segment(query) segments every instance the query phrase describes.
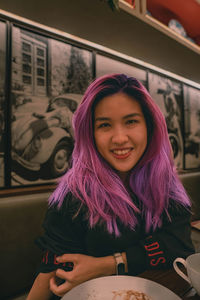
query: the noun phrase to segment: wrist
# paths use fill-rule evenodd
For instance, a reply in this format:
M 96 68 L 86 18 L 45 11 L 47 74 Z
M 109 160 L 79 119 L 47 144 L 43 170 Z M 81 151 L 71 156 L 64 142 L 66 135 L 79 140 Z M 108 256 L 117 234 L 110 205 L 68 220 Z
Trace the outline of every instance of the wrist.
M 113 256 L 107 256 L 99 258 L 100 270 L 100 274 L 101 272 L 100 276 L 106 276 L 115 275 L 116 273 L 116 267 L 115 260 Z

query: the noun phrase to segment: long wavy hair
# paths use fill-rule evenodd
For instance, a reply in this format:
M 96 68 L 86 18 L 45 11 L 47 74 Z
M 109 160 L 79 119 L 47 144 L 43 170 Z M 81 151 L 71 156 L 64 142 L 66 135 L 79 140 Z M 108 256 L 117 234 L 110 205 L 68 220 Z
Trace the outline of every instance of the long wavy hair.
M 117 220 L 126 226 L 134 230 L 137 223 L 137 214 L 139 213 L 143 215 L 146 221 L 146 231 L 148 232 L 151 228 L 154 230 L 162 224 L 161 217 L 162 213 L 168 209 L 169 199 L 186 206 L 190 206 L 190 201 L 177 175 L 172 156 L 172 151 L 169 139 L 165 120 L 163 114 L 155 103 L 146 89 L 137 79 L 121 74 L 109 74 L 96 79 L 87 89 L 80 104 L 73 117 L 73 124 L 75 143 L 71 161 L 71 167 L 61 179 L 57 187 L 49 199 L 49 205 L 56 204 L 60 207 L 67 193 L 71 192 L 81 203 L 86 205 L 88 213 L 87 218 L 91 227 L 103 222 L 107 227 L 108 232 L 115 234 L 116 236 L 120 235 L 118 227 Z M 96 147 L 94 137 L 94 113 L 97 103 L 107 96 L 115 94 L 120 92 L 130 96 L 140 104 L 146 121 L 148 138 L 147 147 L 144 154 L 130 173 L 129 182 L 130 190 L 139 200 L 142 203 L 141 210 L 134 204 L 129 193 L 117 173 L 100 154 Z

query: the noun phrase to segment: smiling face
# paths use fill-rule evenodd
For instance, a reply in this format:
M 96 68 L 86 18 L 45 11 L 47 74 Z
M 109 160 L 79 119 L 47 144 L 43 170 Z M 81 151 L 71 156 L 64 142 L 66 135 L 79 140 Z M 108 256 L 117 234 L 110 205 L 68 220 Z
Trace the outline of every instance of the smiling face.
M 130 170 L 135 166 L 142 156 L 147 146 L 147 130 L 146 123 L 140 104 L 133 98 L 123 93 L 117 93 L 113 95 L 105 97 L 97 104 L 94 113 L 94 136 L 97 149 L 104 159 L 118 172 L 120 177 L 124 179 Z

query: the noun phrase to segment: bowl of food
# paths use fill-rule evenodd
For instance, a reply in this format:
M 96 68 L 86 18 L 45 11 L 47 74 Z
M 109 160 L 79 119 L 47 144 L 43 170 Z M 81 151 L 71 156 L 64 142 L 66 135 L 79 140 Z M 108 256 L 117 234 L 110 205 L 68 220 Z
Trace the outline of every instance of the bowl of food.
M 170 290 L 163 286 L 153 281 L 138 277 L 130 276 L 109 276 L 107 277 L 103 277 L 87 281 L 77 286 L 63 296 L 62 300 L 69 300 L 73 299 L 86 300 L 158 300 L 163 299 L 178 300 L 182 299 L 175 294 Z

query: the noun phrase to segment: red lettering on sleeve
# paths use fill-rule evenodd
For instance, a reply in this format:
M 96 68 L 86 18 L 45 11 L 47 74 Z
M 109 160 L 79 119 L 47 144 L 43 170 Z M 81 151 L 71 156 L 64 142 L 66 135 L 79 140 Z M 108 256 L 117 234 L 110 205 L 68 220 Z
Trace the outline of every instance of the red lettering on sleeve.
M 154 242 L 154 243 L 147 245 L 144 246 L 147 251 L 150 251 L 158 249 L 160 247 L 158 242 Z
M 159 251 L 161 252 L 152 253 L 148 253 L 148 256 L 153 256 L 161 254 L 163 254 L 163 251 Z
M 52 262 L 56 265 L 60 264 L 59 263 L 58 261 L 57 263 L 56 257 L 58 256 L 54 255 L 54 262 Z
M 47 251 L 46 253 L 45 260 L 46 265 L 48 263 L 48 259 L 49 251 Z
M 156 259 L 152 259 L 150 262 L 151 265 L 154 266 L 158 265 L 160 263 L 165 263 L 166 261 L 167 260 L 163 257 L 160 257 Z
M 163 252 L 160 248 L 160 246 L 158 242 L 156 241 L 150 244 L 146 245 L 144 245 L 144 247 L 147 252 L 147 257 L 148 255 L 150 262 L 149 260 L 150 265 L 155 267 L 156 266 L 160 263 L 162 263 L 162 264 L 166 262 L 166 260 L 163 256 Z M 155 257 L 153 258 L 151 260 L 151 257 Z
M 43 256 L 42 261 L 43 263 L 47 264 L 48 262 L 49 251 L 46 251 Z

